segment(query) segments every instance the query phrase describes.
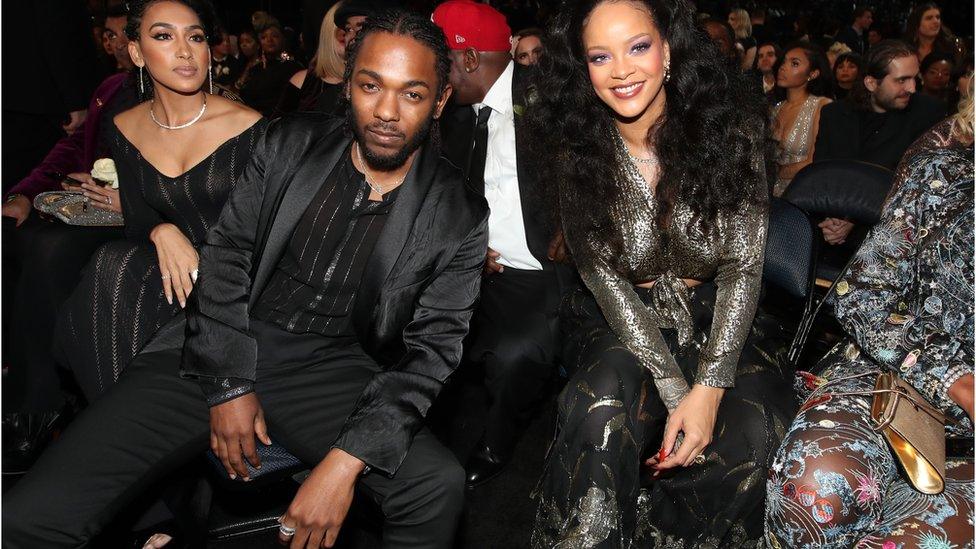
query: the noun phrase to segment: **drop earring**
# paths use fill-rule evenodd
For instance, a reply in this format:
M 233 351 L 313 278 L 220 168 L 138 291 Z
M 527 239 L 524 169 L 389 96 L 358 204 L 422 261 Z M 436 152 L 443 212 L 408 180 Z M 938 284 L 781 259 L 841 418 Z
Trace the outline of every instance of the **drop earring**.
M 669 82 L 671 74 L 670 73 L 670 60 L 669 60 L 665 62 L 664 71 L 664 81 L 665 83 Z
M 139 79 L 139 88 L 140 96 L 144 96 L 145 94 L 144 87 L 143 72 L 143 68 L 141 65 L 139 68 L 138 81 Z
M 212 60 L 211 62 L 208 69 L 209 89 L 209 93 L 213 96 L 214 90 L 213 71 Z

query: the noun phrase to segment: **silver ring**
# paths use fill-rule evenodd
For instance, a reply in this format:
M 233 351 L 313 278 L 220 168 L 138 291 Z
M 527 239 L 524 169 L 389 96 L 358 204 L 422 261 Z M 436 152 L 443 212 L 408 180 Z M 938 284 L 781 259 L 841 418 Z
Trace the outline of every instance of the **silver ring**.
M 296 532 L 296 528 L 287 526 L 282 523 L 279 527 L 279 531 L 282 535 L 286 537 L 290 537 L 294 536 Z
M 706 458 L 703 454 L 699 454 L 693 460 L 694 464 L 698 465 L 702 465 L 706 462 Z
M 161 278 L 165 280 L 170 278 L 170 275 L 166 274 L 162 274 L 164 275 L 161 275 Z
M 108 205 L 112 205 L 112 198 L 110 197 L 106 197 L 106 200 Z

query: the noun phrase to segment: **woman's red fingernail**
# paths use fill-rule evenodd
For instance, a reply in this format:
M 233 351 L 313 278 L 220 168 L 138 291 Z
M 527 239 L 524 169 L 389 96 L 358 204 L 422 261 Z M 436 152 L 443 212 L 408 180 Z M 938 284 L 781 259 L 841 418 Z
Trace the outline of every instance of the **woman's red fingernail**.
M 664 448 L 662 447 L 659 452 L 658 457 L 658 462 L 662 462 L 665 460 L 667 456 L 666 456 Z

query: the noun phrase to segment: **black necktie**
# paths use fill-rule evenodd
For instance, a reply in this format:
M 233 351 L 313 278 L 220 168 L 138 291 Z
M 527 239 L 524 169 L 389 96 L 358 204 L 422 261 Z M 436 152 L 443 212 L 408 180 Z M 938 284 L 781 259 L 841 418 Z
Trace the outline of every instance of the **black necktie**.
M 469 154 L 467 175 L 471 184 L 475 190 L 483 194 L 485 185 L 484 175 L 487 151 L 488 131 L 488 120 L 492 111 L 491 107 L 485 105 L 479 109 L 474 131 L 471 149 Z

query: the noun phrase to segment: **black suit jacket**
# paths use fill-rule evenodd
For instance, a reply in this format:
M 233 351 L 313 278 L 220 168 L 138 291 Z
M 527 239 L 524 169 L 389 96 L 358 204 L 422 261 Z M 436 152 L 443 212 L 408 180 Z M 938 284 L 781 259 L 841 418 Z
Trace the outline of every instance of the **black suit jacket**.
M 535 170 L 531 169 L 528 159 L 531 152 L 528 145 L 529 135 L 521 113 L 529 106 L 528 96 L 530 92 L 529 79 L 532 68 L 522 66 L 516 63 L 514 67 L 513 84 L 514 124 L 516 139 L 516 152 L 517 174 L 523 221 L 529 250 L 547 272 L 551 272 L 556 276 L 557 290 L 561 293 L 579 284 L 575 269 L 571 265 L 555 263 L 548 259 L 548 248 L 553 229 L 549 216 L 551 208 L 546 204 L 537 180 Z M 444 154 L 463 170 L 465 176 L 469 177 L 474 128 L 476 120 L 473 108 L 469 105 L 452 105 L 452 109 L 442 117 L 441 128 Z M 484 188 L 474 190 L 483 194 Z
M 480 275 L 487 247 L 487 204 L 467 187 L 460 172 L 430 147 L 424 147 L 415 159 L 366 266 L 354 306 L 353 325 L 363 349 L 382 367 L 365 389 L 335 444 L 380 471 L 394 475 L 435 396 L 461 359 L 461 345 L 480 290 Z M 342 129 L 343 122 L 321 114 L 305 113 L 287 116 L 270 125 L 200 251 L 199 278 L 188 302 L 182 372 L 188 376 L 233 377 L 254 380 L 258 342 L 248 333 L 249 313 L 261 295 L 281 257 L 302 214 L 351 142 Z
M 873 163 L 894 170 L 906 150 L 919 136 L 945 117 L 945 108 L 941 103 L 930 97 L 914 94 L 905 110 L 888 112 L 883 125 L 873 136 L 864 136 L 861 126 L 863 115 L 849 100 L 836 101 L 823 107 L 821 113 L 813 160 L 850 159 Z

